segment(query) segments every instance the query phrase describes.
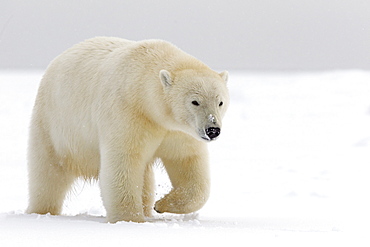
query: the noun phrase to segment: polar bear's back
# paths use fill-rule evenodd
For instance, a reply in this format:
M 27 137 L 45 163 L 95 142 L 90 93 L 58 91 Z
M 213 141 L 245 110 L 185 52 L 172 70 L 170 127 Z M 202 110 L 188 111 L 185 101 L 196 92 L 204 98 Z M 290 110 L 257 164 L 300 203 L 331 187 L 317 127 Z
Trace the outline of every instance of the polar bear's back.
M 76 75 L 83 76 L 94 77 L 94 79 L 101 79 L 101 76 L 111 75 L 117 73 L 125 76 L 125 74 L 136 74 L 140 71 L 145 71 L 145 76 L 157 76 L 159 71 L 163 69 L 171 70 L 172 67 L 178 69 L 182 67 L 191 68 L 210 68 L 201 62 L 170 43 L 162 40 L 153 39 L 138 41 L 134 41 L 113 37 L 98 37 L 86 40 L 73 46 L 54 59 L 49 66 L 46 74 L 59 75 L 65 74 L 69 72 L 73 73 L 73 78 L 76 79 Z M 83 78 L 83 82 L 92 81 L 88 78 Z
M 94 77 L 94 79 L 101 79 L 101 75 L 105 73 L 111 74 L 118 73 L 123 75 L 129 73 L 136 73 L 141 70 L 145 72 L 147 76 L 149 71 L 158 75 L 159 70 L 164 69 L 171 70 L 172 66 L 178 68 L 179 64 L 183 64 L 186 67 L 205 67 L 205 65 L 198 60 L 184 52 L 175 46 L 168 42 L 161 40 L 154 39 L 138 41 L 134 41 L 113 37 L 98 37 L 86 40 L 73 46 L 55 58 L 48 67 L 45 76 L 52 75 L 62 76 L 71 73 L 75 80 L 77 75 L 82 76 Z M 85 78 L 79 82 L 87 82 L 89 78 Z M 57 82 L 62 80 L 53 80 Z

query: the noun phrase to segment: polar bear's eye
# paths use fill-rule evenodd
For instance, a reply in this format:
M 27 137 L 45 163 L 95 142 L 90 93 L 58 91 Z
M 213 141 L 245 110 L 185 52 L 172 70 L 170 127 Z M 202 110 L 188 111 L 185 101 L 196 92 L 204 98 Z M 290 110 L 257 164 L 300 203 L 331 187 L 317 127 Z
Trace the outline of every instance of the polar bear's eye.
M 199 106 L 199 103 L 196 101 L 192 101 L 191 103 L 196 106 Z
M 222 106 L 223 104 L 222 100 L 219 104 L 219 106 Z

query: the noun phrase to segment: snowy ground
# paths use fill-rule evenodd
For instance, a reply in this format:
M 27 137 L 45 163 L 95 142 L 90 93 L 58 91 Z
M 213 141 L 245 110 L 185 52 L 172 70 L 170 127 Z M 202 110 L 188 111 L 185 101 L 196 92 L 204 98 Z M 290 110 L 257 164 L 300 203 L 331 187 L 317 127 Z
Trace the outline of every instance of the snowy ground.
M 212 195 L 206 206 L 194 215 L 157 215 L 147 223 L 141 224 L 123 222 L 115 224 L 104 224 L 105 212 L 100 199 L 98 185 L 78 183 L 66 202 L 63 216 L 24 215 L 27 201 L 26 147 L 29 117 L 42 71 L 0 71 L 0 246 L 78 246 L 101 246 L 105 244 L 165 246 L 177 246 L 227 244 L 231 246 L 334 246 L 338 244 L 345 246 L 365 246 L 369 244 L 370 194 L 369 168 L 370 164 L 370 72 L 358 71 L 346 71 L 311 73 L 248 73 L 232 72 L 229 84 L 232 102 L 225 120 L 220 140 L 210 144 L 212 181 Z M 158 198 L 167 191 L 170 185 L 164 173 L 158 170 Z

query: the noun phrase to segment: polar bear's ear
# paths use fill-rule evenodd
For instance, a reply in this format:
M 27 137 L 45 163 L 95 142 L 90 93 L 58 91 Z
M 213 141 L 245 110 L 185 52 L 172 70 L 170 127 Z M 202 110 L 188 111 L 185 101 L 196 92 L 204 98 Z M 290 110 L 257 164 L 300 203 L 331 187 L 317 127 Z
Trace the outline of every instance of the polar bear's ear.
M 171 77 L 170 72 L 169 72 L 166 70 L 161 70 L 159 73 L 160 78 L 162 83 L 165 87 L 168 87 L 172 85 L 172 81 Z
M 219 74 L 224 81 L 227 82 L 228 82 L 228 71 L 224 71 L 220 73 Z

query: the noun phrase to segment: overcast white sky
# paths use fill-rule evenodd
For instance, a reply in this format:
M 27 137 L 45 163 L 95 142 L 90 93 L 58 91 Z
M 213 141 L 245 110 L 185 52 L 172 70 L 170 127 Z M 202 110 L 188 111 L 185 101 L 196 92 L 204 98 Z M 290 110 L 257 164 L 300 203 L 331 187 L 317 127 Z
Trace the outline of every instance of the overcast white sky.
M 182 0 L 178 1 L 152 0 L 100 0 L 0 0 L 0 68 L 44 69 L 53 58 L 72 45 L 85 39 L 97 36 L 114 36 L 136 40 L 155 38 L 168 40 L 216 69 L 280 70 L 325 69 L 370 69 L 370 0 L 254 0 L 222 1 Z

